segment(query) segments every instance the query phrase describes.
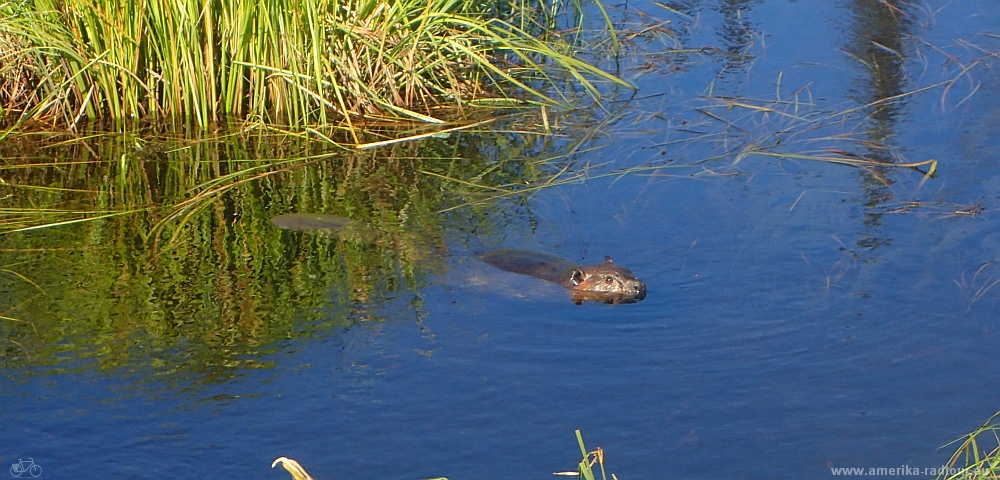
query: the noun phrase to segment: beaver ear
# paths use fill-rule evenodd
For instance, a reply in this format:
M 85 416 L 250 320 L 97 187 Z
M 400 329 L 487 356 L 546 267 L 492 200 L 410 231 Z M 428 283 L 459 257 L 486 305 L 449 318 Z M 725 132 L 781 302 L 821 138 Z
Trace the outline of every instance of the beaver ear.
M 610 256 L 605 256 L 605 259 L 606 263 L 612 264 L 613 262 Z
M 575 269 L 572 273 L 570 280 L 574 286 L 577 286 L 584 281 L 584 273 L 579 269 Z

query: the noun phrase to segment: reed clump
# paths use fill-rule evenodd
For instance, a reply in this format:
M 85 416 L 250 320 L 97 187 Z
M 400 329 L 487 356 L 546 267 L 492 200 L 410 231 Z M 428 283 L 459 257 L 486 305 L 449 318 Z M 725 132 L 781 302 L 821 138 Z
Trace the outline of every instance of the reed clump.
M 1000 412 L 997 412 L 978 428 L 964 436 L 944 446 L 959 445 L 934 480 L 995 480 L 1000 478 L 1000 424 Z
M 235 118 L 270 124 L 297 126 L 344 124 L 351 126 L 363 120 L 401 118 L 438 123 L 435 113 L 447 108 L 451 113 L 483 98 L 508 99 L 514 95 L 554 103 L 548 92 L 559 86 L 547 76 L 550 65 L 558 65 L 589 92 L 597 93 L 588 78 L 623 82 L 565 53 L 568 49 L 539 39 L 540 24 L 496 19 L 497 4 L 473 0 L 211 0 L 201 2 L 68 0 L 0 1 L 0 114 L 7 125 L 39 122 L 52 127 L 71 127 L 83 121 L 182 121 L 202 128 Z M 521 3 L 513 17 L 531 14 Z

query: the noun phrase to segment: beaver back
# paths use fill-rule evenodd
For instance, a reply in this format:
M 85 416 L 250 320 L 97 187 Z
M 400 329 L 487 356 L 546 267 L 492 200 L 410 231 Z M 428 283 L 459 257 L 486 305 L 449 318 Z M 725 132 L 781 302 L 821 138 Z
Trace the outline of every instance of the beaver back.
M 588 301 L 597 301 L 605 303 L 633 303 L 645 299 L 646 285 L 628 269 L 614 264 L 610 257 L 605 257 L 605 262 L 592 265 L 582 266 L 553 255 L 524 250 L 503 249 L 487 252 L 479 256 L 480 260 L 500 269 L 541 279 L 559 284 L 574 291 L 573 299 L 577 303 Z

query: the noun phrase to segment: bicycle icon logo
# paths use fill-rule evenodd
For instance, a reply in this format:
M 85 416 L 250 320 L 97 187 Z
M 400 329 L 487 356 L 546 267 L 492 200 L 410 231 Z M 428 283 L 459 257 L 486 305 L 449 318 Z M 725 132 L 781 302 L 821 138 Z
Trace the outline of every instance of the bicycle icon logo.
M 26 472 L 32 477 L 39 477 L 42 472 L 42 468 L 38 465 L 34 463 L 33 458 L 29 458 L 28 462 L 20 459 L 18 463 L 12 464 L 10 470 L 11 477 L 19 477 Z

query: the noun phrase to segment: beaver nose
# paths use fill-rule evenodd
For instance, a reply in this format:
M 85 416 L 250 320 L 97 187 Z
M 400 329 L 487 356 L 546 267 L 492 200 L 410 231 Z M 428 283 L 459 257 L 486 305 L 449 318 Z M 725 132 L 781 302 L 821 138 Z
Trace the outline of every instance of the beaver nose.
M 645 298 L 646 294 L 646 287 L 644 283 L 639 283 L 634 286 L 634 288 L 636 292 L 636 296 L 637 300 L 642 300 Z

